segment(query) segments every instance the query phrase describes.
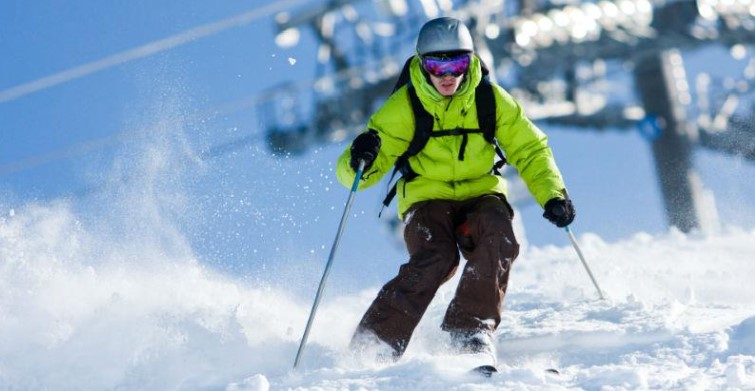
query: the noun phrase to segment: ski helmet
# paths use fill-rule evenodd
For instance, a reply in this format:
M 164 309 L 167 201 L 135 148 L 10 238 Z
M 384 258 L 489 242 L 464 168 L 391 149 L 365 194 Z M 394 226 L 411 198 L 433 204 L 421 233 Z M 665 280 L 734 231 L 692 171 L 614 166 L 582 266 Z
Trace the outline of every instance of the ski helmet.
M 431 53 L 464 52 L 474 52 L 474 47 L 472 37 L 468 29 L 460 20 L 449 17 L 440 17 L 426 22 L 421 28 L 418 36 L 416 48 L 418 54 L 421 56 Z

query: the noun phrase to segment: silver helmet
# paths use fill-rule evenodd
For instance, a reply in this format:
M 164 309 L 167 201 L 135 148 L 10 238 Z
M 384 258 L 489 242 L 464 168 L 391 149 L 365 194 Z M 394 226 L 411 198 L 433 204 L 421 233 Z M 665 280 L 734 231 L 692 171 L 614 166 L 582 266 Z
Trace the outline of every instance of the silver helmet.
M 417 53 L 421 56 L 431 53 L 446 52 L 455 52 L 463 51 L 472 53 L 474 48 L 472 37 L 468 29 L 460 20 L 449 17 L 440 17 L 426 22 L 421 28 L 419 33 L 416 47 Z

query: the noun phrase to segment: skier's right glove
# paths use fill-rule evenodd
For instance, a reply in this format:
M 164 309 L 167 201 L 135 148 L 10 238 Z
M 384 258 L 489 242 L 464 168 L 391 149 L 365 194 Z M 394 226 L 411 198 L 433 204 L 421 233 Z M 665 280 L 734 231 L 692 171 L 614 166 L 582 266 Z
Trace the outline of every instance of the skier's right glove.
M 350 166 L 354 171 L 358 170 L 360 161 L 365 161 L 365 171 L 371 167 L 378 155 L 381 144 L 381 140 L 376 131 L 372 130 L 367 131 L 356 137 L 352 143 L 351 148 L 351 155 Z
M 553 198 L 544 205 L 544 212 L 543 216 L 552 223 L 561 228 L 565 227 L 572 223 L 576 215 L 576 211 L 573 204 L 570 199 L 558 198 Z

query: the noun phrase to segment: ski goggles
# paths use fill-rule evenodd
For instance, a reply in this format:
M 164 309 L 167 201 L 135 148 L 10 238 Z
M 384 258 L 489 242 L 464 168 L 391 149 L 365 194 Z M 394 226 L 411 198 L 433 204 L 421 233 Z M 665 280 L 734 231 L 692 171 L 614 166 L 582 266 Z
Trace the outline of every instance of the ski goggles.
M 469 68 L 471 59 L 469 54 L 462 54 L 454 57 L 447 57 L 425 56 L 421 57 L 422 66 L 430 74 L 437 77 L 442 77 L 449 74 L 455 77 L 457 77 L 465 73 Z

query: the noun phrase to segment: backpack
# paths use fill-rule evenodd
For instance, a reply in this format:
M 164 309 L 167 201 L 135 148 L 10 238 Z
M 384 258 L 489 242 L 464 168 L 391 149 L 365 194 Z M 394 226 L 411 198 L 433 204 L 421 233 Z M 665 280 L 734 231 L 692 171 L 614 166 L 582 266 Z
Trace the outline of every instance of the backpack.
M 405 63 L 393 89 L 392 94 L 407 84 L 407 90 L 415 120 L 415 132 L 407 150 L 396 160 L 389 184 L 392 183 L 397 173 L 401 173 L 401 177 L 407 182 L 412 180 L 418 176 L 411 168 L 408 162 L 409 158 L 416 155 L 424 148 L 431 137 L 458 136 L 463 136 L 458 157 L 459 160 L 464 161 L 464 154 L 469 134 L 476 133 L 482 133 L 485 140 L 494 145 L 496 153 L 500 159 L 490 170 L 500 176 L 500 169 L 506 164 L 506 159 L 495 137 L 496 115 L 496 108 L 494 92 L 489 77 L 489 70 L 481 60 L 483 78 L 475 91 L 475 102 L 480 129 L 469 129 L 459 128 L 448 130 L 433 131 L 434 121 L 432 115 L 425 110 L 410 79 L 410 65 L 413 57 L 409 57 Z M 387 207 L 395 196 L 397 191 L 397 180 L 386 195 L 380 213 Z

